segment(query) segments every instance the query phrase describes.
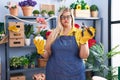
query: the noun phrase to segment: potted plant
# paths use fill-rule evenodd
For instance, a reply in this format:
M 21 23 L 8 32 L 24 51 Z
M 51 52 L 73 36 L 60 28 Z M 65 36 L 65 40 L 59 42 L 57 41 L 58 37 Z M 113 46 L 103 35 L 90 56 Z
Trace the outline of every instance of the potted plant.
M 25 57 L 29 59 L 30 67 L 33 68 L 35 67 L 35 61 L 37 56 L 37 52 L 33 52 L 30 54 L 25 55 Z
M 39 16 L 40 12 L 39 10 L 34 10 L 33 13 L 34 16 Z
M 38 67 L 44 67 L 42 68 L 46 67 L 46 66 L 48 59 L 41 57 L 42 58 L 38 58 Z
M 40 12 L 42 16 L 46 17 L 48 12 L 45 10 L 43 10 Z
M 35 68 L 35 62 L 33 60 L 30 65 L 31 68 Z
M 11 15 L 16 16 L 18 16 L 18 4 L 14 2 L 7 2 L 7 6 L 6 4 L 5 8 L 9 9 Z
M 25 35 L 25 38 L 26 36 L 25 41 L 26 46 L 29 46 L 31 42 L 30 36 L 33 34 L 34 30 L 33 29 L 33 25 L 31 24 L 25 24 L 25 33 L 24 31 Z
M 114 73 L 110 73 L 114 71 L 113 70 L 116 68 L 112 68 L 112 67 L 105 64 L 106 60 L 107 60 L 113 57 L 114 55 L 119 54 L 120 54 L 120 51 L 117 51 L 117 49 L 119 46 L 118 45 L 111 49 L 108 53 L 104 53 L 104 48 L 103 44 L 100 43 L 98 44 L 93 45 L 90 49 L 90 54 L 86 62 L 85 61 L 87 68 L 92 69 L 92 70 L 95 74 L 93 75 L 95 75 L 107 78 L 109 80 L 110 79 L 115 80 L 117 80 L 112 78 L 116 78 L 116 76 Z M 108 71 L 108 74 L 105 74 L 104 72 L 105 70 Z
M 21 62 L 19 57 L 13 56 L 15 57 L 10 58 L 10 69 L 19 69 L 21 66 Z
M 21 56 L 21 60 L 20 60 L 23 67 L 23 68 L 27 69 L 29 65 L 29 59 L 24 56 Z
M 72 9 L 74 9 L 74 16 L 77 17 L 90 17 L 90 6 L 83 0 L 79 1 L 81 0 L 77 0 L 77 1 L 71 4 L 70 7 Z
M 90 6 L 91 16 L 92 17 L 98 17 L 98 10 L 99 10 L 97 5 L 94 4 Z
M 51 11 L 48 12 L 48 15 L 51 17 L 55 15 L 55 12 L 51 10 Z
M 25 0 L 20 2 L 19 1 L 19 5 L 22 9 L 24 16 L 31 16 L 32 15 L 33 7 L 38 3 L 36 1 L 30 0 Z

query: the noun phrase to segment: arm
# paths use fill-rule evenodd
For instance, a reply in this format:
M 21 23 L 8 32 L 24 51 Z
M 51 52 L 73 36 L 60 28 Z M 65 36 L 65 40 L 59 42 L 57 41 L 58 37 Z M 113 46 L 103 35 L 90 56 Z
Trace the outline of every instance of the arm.
M 48 38 L 45 44 L 45 40 L 43 40 L 43 44 L 37 44 L 39 45 L 35 44 L 36 45 L 38 54 L 39 54 L 43 57 L 45 58 L 49 58 L 50 48 L 50 46 L 47 46 L 48 42 L 50 39 Z M 44 18 L 38 18 L 40 17 L 36 18 L 36 21 L 41 24 L 47 25 L 47 23 Z M 39 28 L 43 28 L 43 30 L 46 26 L 45 27 L 43 26 L 39 26 Z M 39 41 L 39 43 L 40 43 L 40 42 Z M 39 51 L 39 49 L 40 49 L 40 50 Z
M 80 58 L 85 59 L 87 59 L 89 55 L 89 50 L 88 43 L 84 44 L 81 44 L 80 46 L 80 50 L 79 54 Z
M 88 40 L 93 38 L 95 35 L 95 29 L 93 27 L 89 27 L 89 29 L 85 29 L 83 33 L 83 35 L 81 35 L 82 33 L 82 29 L 80 32 L 80 51 L 79 56 L 84 59 L 88 58 L 89 54 Z
M 46 41 L 46 43 L 44 49 L 44 53 L 40 55 L 45 58 L 49 58 L 49 57 L 51 54 L 51 47 L 50 43 L 49 43 L 51 39 L 51 34 Z

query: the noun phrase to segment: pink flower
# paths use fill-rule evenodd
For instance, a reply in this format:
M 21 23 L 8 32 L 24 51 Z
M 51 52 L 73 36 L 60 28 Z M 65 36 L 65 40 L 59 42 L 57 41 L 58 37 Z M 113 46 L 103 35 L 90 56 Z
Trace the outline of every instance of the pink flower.
M 42 28 L 44 29 L 48 26 L 46 25 L 47 23 L 44 18 L 37 17 L 36 20 L 37 22 L 41 24 L 40 26 L 39 24 L 39 28 Z
M 39 24 L 40 23 L 45 24 L 46 23 L 44 18 L 41 18 L 37 17 L 36 20 Z

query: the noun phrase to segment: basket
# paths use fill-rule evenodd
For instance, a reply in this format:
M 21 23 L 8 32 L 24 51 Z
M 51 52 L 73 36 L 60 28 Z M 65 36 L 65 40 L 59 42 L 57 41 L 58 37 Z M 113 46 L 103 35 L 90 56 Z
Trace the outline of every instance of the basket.
M 89 18 L 91 15 L 90 14 L 90 10 L 74 10 L 74 16 L 77 17 Z
M 40 58 L 38 60 L 38 67 L 46 67 L 46 66 L 48 59 Z

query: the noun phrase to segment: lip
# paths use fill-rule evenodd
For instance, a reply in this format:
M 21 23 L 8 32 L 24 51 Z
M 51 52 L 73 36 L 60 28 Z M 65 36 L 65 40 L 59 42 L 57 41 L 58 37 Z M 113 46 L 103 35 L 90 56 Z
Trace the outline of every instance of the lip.
M 66 23 L 68 23 L 68 21 L 63 22 Z

